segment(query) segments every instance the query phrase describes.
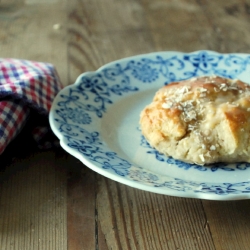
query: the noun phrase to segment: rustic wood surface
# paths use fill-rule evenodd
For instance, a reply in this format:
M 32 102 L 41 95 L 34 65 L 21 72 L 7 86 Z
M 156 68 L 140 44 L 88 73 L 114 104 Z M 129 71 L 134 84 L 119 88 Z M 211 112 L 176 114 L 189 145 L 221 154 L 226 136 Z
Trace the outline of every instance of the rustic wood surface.
M 29 140 L 29 131 L 25 130 L 15 139 L 0 158 L 0 250 L 31 250 L 76 250 L 81 249 L 92 250 L 123 249 L 172 250 L 183 249 L 250 250 L 250 201 L 213 201 L 172 197 L 150 193 L 128 187 L 98 175 L 61 149 L 42 152 L 34 148 Z M 11 57 L 50 62 L 55 65 L 65 86 L 73 83 L 80 73 L 97 69 L 104 64 L 117 59 L 138 54 L 164 50 L 191 51 L 206 49 L 222 52 L 250 52 L 250 1 L 244 0 L 213 1 L 205 0 L 32 0 L 0 0 L 0 57 Z

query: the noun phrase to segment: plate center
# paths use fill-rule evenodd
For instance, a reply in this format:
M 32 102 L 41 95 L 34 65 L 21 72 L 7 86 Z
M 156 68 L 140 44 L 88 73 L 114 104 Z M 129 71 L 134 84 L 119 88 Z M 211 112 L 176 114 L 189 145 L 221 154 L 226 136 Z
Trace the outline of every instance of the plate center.
M 108 108 L 101 122 L 101 135 L 104 141 L 110 149 L 117 153 L 121 157 L 128 161 L 133 165 L 137 167 L 146 169 L 158 175 L 175 176 L 187 180 L 198 181 L 202 181 L 206 182 L 209 175 L 215 181 L 221 181 L 221 173 L 225 181 L 242 180 L 246 180 L 246 172 L 250 171 L 249 169 L 243 171 L 237 170 L 231 171 L 223 170 L 223 168 L 219 169 L 217 172 L 213 171 L 207 167 L 189 167 L 189 164 L 182 163 L 178 164 L 169 163 L 165 160 L 161 161 L 156 159 L 158 152 L 148 147 L 144 147 L 145 142 L 142 144 L 143 138 L 139 126 L 139 122 L 140 114 L 144 107 L 151 102 L 157 89 L 149 89 L 151 90 L 140 91 L 131 95 L 121 98 Z M 163 158 L 168 159 L 164 155 L 159 157 Z

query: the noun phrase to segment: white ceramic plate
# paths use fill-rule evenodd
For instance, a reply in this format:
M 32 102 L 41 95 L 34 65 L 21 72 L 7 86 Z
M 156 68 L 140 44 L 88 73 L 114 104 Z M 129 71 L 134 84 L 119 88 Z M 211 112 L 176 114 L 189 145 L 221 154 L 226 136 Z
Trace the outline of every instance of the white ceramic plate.
M 246 54 L 221 54 L 210 51 L 197 51 L 192 53 L 170 52 L 163 52 L 147 54 L 124 59 L 110 63 L 93 72 L 88 72 L 79 76 L 75 84 L 64 88 L 55 99 L 50 114 L 50 124 L 53 131 L 58 137 L 63 148 L 93 170 L 104 176 L 133 187 L 152 192 L 175 196 L 220 200 L 246 199 L 250 198 L 250 164 L 246 163 L 228 164 L 217 164 L 207 167 L 189 164 L 166 157 L 151 148 L 142 136 L 138 126 L 139 114 L 146 104 L 150 103 L 157 89 L 170 82 L 189 78 L 194 76 L 215 74 L 231 78 L 238 78 L 246 82 L 250 82 L 250 56 Z

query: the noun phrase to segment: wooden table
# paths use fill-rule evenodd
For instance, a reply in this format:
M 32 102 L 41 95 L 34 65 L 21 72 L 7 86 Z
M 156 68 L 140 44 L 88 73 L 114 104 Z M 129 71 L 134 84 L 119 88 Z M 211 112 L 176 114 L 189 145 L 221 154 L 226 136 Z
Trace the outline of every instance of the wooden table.
M 142 191 L 118 183 L 98 175 L 61 149 L 45 151 L 36 150 L 29 141 L 29 131 L 23 131 L 0 158 L 0 249 L 5 250 L 47 250 L 84 249 L 88 250 L 125 249 L 164 249 L 196 249 L 237 250 L 250 249 L 250 201 L 213 201 L 172 197 Z M 80 73 L 95 70 L 105 63 L 128 56 L 156 51 L 173 50 L 188 52 L 203 49 L 207 49 L 222 52 L 250 52 L 250 1 L 246 0 L 211 1 L 207 0 L 52 0 L 0 0 L 0 57 L 13 57 L 53 63 L 56 67 L 64 85 L 72 84 Z

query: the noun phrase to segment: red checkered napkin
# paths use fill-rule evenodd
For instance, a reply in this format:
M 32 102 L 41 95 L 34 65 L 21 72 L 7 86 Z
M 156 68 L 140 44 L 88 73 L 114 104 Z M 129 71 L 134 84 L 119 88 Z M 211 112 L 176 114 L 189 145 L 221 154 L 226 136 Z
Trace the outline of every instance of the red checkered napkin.
M 36 125 L 31 132 L 39 147 L 49 147 L 52 143 L 44 139 L 48 134 L 52 134 L 48 121 L 48 114 L 54 98 L 59 91 L 63 87 L 60 81 L 54 66 L 48 63 L 35 62 L 26 60 L 8 59 L 0 59 L 0 155 L 9 143 L 21 130 L 31 116 L 35 116 Z

